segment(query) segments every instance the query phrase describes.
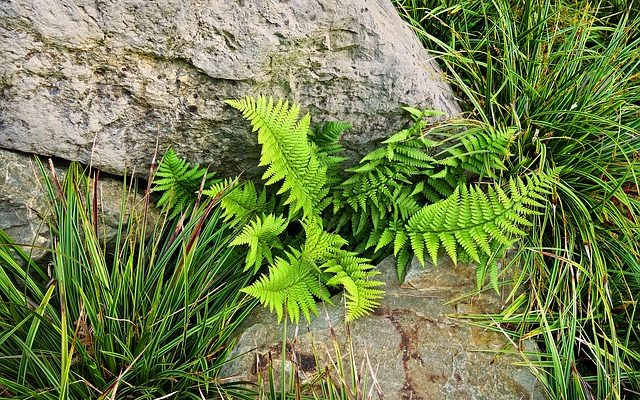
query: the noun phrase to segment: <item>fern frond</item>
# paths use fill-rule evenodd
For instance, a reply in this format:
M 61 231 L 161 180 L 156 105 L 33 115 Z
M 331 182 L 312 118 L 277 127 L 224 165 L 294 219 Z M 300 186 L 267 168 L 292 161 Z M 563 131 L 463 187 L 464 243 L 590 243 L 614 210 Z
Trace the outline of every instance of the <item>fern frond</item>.
M 271 312 L 275 311 L 278 318 L 278 324 L 282 319 L 286 305 L 287 315 L 293 323 L 298 323 L 301 312 L 309 323 L 311 319 L 311 314 L 318 315 L 314 294 L 322 301 L 330 301 L 330 294 L 313 269 L 308 265 L 294 258 L 288 260 L 278 257 L 270 268 L 267 275 L 263 275 L 254 284 L 240 290 L 258 299 L 262 305 L 269 308 Z
M 459 254 L 465 255 L 479 263 L 482 257 L 490 255 L 493 248 L 505 248 L 510 246 L 515 238 L 520 237 L 526 234 L 524 230 L 530 223 L 525 216 L 535 213 L 540 201 L 546 201 L 544 196 L 550 192 L 558 174 L 554 171 L 547 174 L 543 173 L 528 175 L 524 181 L 519 178 L 510 180 L 510 191 L 509 196 L 499 185 L 489 186 L 487 194 L 478 187 L 463 185 L 459 186 L 449 198 L 426 206 L 412 216 L 405 227 L 410 239 L 411 246 L 421 263 L 424 264 L 424 251 L 426 248 L 435 265 L 438 252 L 441 246 L 456 264 Z
M 369 260 L 362 258 L 356 257 L 354 253 L 348 252 L 344 252 L 341 256 L 330 260 L 325 263 L 323 267 L 326 272 L 334 275 L 327 281 L 327 285 L 332 286 L 342 286 L 345 291 L 345 295 L 347 302 L 347 320 L 352 320 L 370 313 L 379 305 L 379 301 L 385 292 L 379 288 L 385 284 L 372 278 L 381 273 L 373 266 L 367 263 Z
M 273 99 L 262 96 L 255 98 L 248 96 L 244 99 L 238 100 L 227 100 L 226 103 L 242 112 L 244 117 L 251 123 L 253 130 L 258 132 L 258 143 L 262 146 L 260 162 L 260 166 L 268 166 L 263 176 L 266 186 L 281 182 L 280 194 L 288 193 L 288 197 L 284 203 L 290 205 L 293 213 L 301 208 L 305 215 L 314 214 L 317 206 L 328 191 L 325 187 L 326 179 L 326 166 L 322 165 L 317 156 L 314 149 L 308 141 L 310 118 L 308 113 L 299 120 L 300 109 L 298 105 L 280 101 L 274 103 Z
M 505 168 L 504 160 L 511 155 L 509 149 L 516 135 L 517 129 L 512 127 L 506 128 L 497 128 L 488 124 L 475 121 L 471 127 L 467 126 L 460 138 L 460 142 L 458 145 L 449 147 L 447 149 L 449 156 L 440 161 L 442 164 L 483 176 L 487 176 L 492 178 L 496 178 L 496 172 L 504 170 Z
M 347 244 L 347 241 L 337 234 L 329 233 L 323 230 L 320 218 L 316 217 L 312 217 L 306 221 L 302 221 L 306 237 L 304 245 L 302 249 L 301 257 L 303 262 L 314 263 L 320 262 L 330 258 L 343 246 Z
M 196 200 L 197 193 L 201 187 L 209 187 L 213 182 L 214 172 L 208 172 L 206 168 L 195 166 L 192 167 L 186 160 L 180 158 L 173 149 L 168 149 L 163 157 L 153 178 L 153 192 L 163 193 L 156 204 L 160 207 L 169 212 L 171 219 L 182 212 L 187 212 Z
M 273 263 L 273 257 L 271 251 L 272 248 L 281 248 L 281 244 L 277 238 L 286 228 L 288 224 L 286 219 L 280 216 L 275 216 L 270 214 L 261 219 L 258 215 L 251 223 L 244 226 L 242 231 L 230 244 L 230 246 L 249 245 L 249 250 L 246 257 L 245 271 L 252 267 L 256 273 L 262 264 L 263 259 L 266 259 L 269 263 Z
M 351 124 L 341 122 L 327 121 L 314 127 L 309 134 L 309 140 L 316 145 L 317 149 L 316 153 L 319 161 L 323 166 L 327 168 L 327 184 L 330 188 L 334 184 L 340 182 L 339 171 L 339 165 L 348 159 L 343 156 L 344 148 L 339 142 L 340 137 L 344 131 L 351 128 Z
M 260 190 L 259 194 L 252 181 L 247 181 L 235 186 L 225 194 L 220 203 L 223 210 L 222 216 L 224 220 L 232 226 L 236 226 L 245 222 L 257 214 L 265 214 L 270 211 L 267 206 L 266 197 L 266 190 Z M 208 189 L 203 191 L 204 195 L 214 198 L 220 193 L 228 188 L 233 184 L 234 180 L 230 179 L 225 180 L 214 184 Z

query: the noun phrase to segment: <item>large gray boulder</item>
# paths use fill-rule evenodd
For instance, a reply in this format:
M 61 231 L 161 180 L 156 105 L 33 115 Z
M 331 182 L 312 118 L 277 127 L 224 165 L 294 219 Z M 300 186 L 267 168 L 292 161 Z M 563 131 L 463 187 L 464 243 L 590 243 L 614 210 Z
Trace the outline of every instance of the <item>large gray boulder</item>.
M 13 0 L 0 2 L 0 147 L 78 161 L 121 176 L 126 171 L 145 176 L 157 146 L 161 152 L 171 146 L 191 161 L 213 166 L 229 175 L 255 166 L 257 158 L 253 136 L 239 114 L 223 104 L 224 99 L 264 93 L 299 102 L 317 120 L 334 119 L 353 123 L 354 127 L 344 138 L 347 148 L 360 155 L 370 143 L 393 132 L 407 120 L 399 107 L 404 104 L 442 110 L 449 116 L 460 111 L 435 62 L 423 49 L 408 26 L 404 25 L 389 0 L 344 0 L 149 0 L 92 1 L 80 0 Z
M 531 342 L 523 342 L 523 348 L 518 349 L 502 334 L 465 323 L 464 314 L 498 312 L 503 304 L 500 297 L 492 293 L 464 296 L 475 289 L 475 274 L 473 266 L 463 265 L 453 266 L 448 258 L 442 256 L 436 269 L 432 265 L 424 269 L 414 264 L 403 285 L 399 285 L 395 278 L 395 265 L 390 257 L 377 266 L 383 273 L 386 283 L 386 293 L 381 305 L 372 315 L 355 320 L 347 329 L 344 323 L 344 308 L 338 297 L 334 305 L 321 306 L 320 316 L 310 323 L 288 328 L 287 355 L 285 369 L 288 375 L 296 363 L 302 383 L 312 382 L 314 376 L 327 373 L 339 381 L 334 372 L 338 354 L 335 348 L 337 343 L 345 365 L 350 366 L 349 355 L 353 354 L 360 377 L 364 393 L 374 393 L 373 398 L 426 400 L 435 399 L 466 400 L 536 400 L 545 398 L 543 388 L 526 367 L 518 366 L 527 360 L 526 352 L 535 353 L 537 347 Z M 261 309 L 254 313 L 240 335 L 232 356 L 233 360 L 224 372 L 231 378 L 252 382 L 267 381 L 270 359 L 277 376 L 281 370 L 282 326 L 277 326 L 275 316 Z M 350 381 L 348 366 L 346 380 Z M 350 341 L 353 350 L 348 350 Z

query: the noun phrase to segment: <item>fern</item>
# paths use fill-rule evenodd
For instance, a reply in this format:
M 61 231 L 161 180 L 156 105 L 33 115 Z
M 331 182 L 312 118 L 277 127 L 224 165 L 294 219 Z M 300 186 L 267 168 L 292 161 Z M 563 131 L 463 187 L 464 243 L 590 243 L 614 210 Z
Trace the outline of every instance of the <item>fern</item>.
M 340 165 L 348 159 L 343 156 L 344 148 L 339 142 L 340 137 L 344 131 L 351 128 L 351 124 L 340 122 L 329 121 L 319 125 L 310 130 L 309 135 L 309 139 L 317 148 L 317 157 L 322 166 L 327 167 L 327 186 L 331 187 L 341 181 L 340 174 Z
M 302 312 L 307 321 L 311 321 L 311 314 L 317 315 L 316 301 L 314 296 L 324 301 L 330 302 L 330 294 L 324 285 L 320 280 L 316 270 L 296 257 L 289 254 L 288 260 L 278 257 L 270 267 L 267 275 L 263 275 L 252 285 L 241 290 L 256 298 L 272 312 L 276 311 L 279 323 L 283 318 L 285 307 L 288 315 L 292 322 L 297 323 Z
M 282 182 L 279 194 L 289 193 L 284 203 L 292 206 L 292 214 L 299 209 L 303 210 L 304 215 L 314 214 L 319 203 L 326 194 L 326 168 L 319 160 L 314 149 L 308 141 L 310 118 L 308 114 L 299 119 L 300 110 L 298 105 L 294 104 L 290 106 L 288 102 L 278 101 L 275 105 L 273 99 L 261 96 L 257 99 L 250 97 L 240 100 L 226 100 L 228 104 L 242 112 L 244 117 L 251 123 L 253 130 L 258 132 L 258 142 L 263 146 L 259 166 L 268 166 L 262 178 L 266 180 L 266 185 Z
M 283 218 L 269 214 L 262 218 L 258 217 L 250 223 L 245 226 L 242 231 L 229 245 L 236 246 L 245 244 L 249 246 L 249 250 L 246 257 L 245 271 L 253 267 L 255 274 L 262 264 L 263 259 L 266 259 L 269 263 L 273 263 L 273 259 L 271 251 L 272 248 L 282 248 L 281 244 L 277 238 L 287 227 L 287 221 Z
M 544 207 L 546 200 L 545 195 L 549 193 L 558 173 L 553 171 L 548 174 L 541 173 L 526 176 L 524 181 L 518 177 L 509 181 L 509 195 L 498 185 L 489 186 L 486 194 L 480 187 L 460 185 L 449 198 L 424 207 L 409 220 L 406 226 L 412 248 L 419 260 L 424 265 L 425 248 L 435 264 L 440 247 L 444 249 L 455 264 L 460 253 L 480 263 L 482 258 L 491 257 L 495 250 L 507 248 L 513 244 L 515 238 L 524 236 L 526 232 L 522 230 L 531 224 L 526 217 L 537 213 L 536 209 Z
M 356 253 L 350 252 L 342 251 L 338 257 L 329 260 L 323 265 L 324 271 L 334 275 L 327 281 L 327 285 L 334 286 L 342 286 L 345 291 L 345 295 L 347 302 L 347 320 L 352 320 L 370 313 L 379 305 L 378 301 L 385 292 L 378 288 L 384 284 L 382 282 L 372 279 L 381 273 L 372 265 L 368 264 L 368 259 L 356 257 Z
M 261 215 L 272 211 L 274 205 L 267 203 L 265 190 L 257 191 L 255 186 L 252 181 L 247 181 L 239 185 L 234 185 L 235 180 L 228 179 L 214 184 L 210 188 L 201 192 L 205 195 L 214 198 L 231 186 L 232 189 L 225 193 L 220 202 L 223 210 L 222 216 L 224 221 L 228 223 L 232 226 L 240 225 L 245 223 L 256 215 Z
M 333 258 L 342 247 L 347 244 L 347 241 L 337 234 L 329 233 L 324 231 L 322 225 L 322 220 L 318 217 L 311 217 L 302 223 L 305 233 L 305 241 L 302 248 L 301 257 L 304 262 L 315 264 L 323 262 L 328 259 Z
M 333 194 L 333 217 L 330 225 L 337 230 L 349 225 L 354 240 L 361 244 L 355 249 L 360 252 L 375 247 L 375 252 L 379 252 L 394 241 L 391 231 L 403 230 L 404 224 L 413 214 L 420 210 L 426 199 L 424 195 L 425 190 L 424 181 L 438 164 L 436 159 L 431 155 L 437 143 L 425 137 L 423 131 L 427 125 L 424 117 L 432 114 L 412 109 L 417 120 L 409 127 L 395 134 L 383 142 L 384 146 L 373 151 L 363 158 L 358 166 L 347 170 L 353 174 L 343 182 Z M 407 256 L 401 260 L 404 264 L 398 271 L 406 269 Z M 404 279 L 404 272 L 398 278 Z M 409 248 L 403 244 L 400 248 Z
M 213 183 L 214 172 L 208 172 L 207 169 L 196 166 L 192 167 L 186 160 L 179 158 L 173 149 L 169 149 L 163 157 L 155 174 L 153 181 L 154 187 L 153 191 L 163 194 L 155 204 L 170 213 L 170 218 L 174 217 L 182 212 L 188 212 L 195 201 L 197 194 L 201 187 L 207 187 Z
M 263 276 L 245 292 L 257 298 L 264 306 L 276 311 L 281 321 L 285 303 L 287 314 L 293 322 L 297 322 L 301 313 L 309 321 L 311 314 L 317 313 L 314 298 L 325 301 L 329 300 L 326 285 L 341 287 L 346 291 L 347 305 L 347 319 L 353 319 L 371 312 L 377 305 L 383 291 L 377 288 L 384 284 L 373 279 L 379 272 L 364 258 L 356 257 L 356 254 L 342 249 L 347 242 L 338 235 L 323 231 L 320 218 L 313 217 L 303 222 L 306 238 L 300 250 L 290 247 L 286 255 L 286 259 L 279 258 L 270 266 L 268 274 Z M 241 241 L 246 242 L 255 236 L 248 233 Z
M 505 170 L 504 160 L 511 155 L 509 149 L 515 138 L 516 128 L 496 128 L 485 123 L 475 122 L 469 127 L 470 122 L 466 120 L 466 128 L 461 136 L 458 144 L 446 148 L 446 152 L 450 154 L 439 163 L 454 168 L 461 172 L 464 171 L 483 176 L 487 176 L 493 178 L 497 178 L 496 172 Z M 449 129 L 456 124 L 450 124 L 442 127 Z M 452 171 L 450 170 L 448 174 L 450 176 Z
M 266 167 L 263 177 L 266 186 L 280 184 L 277 193 L 268 196 L 266 188 L 258 191 L 252 181 L 239 184 L 231 180 L 208 182 L 210 175 L 196 167 L 192 168 L 170 151 L 158 172 L 157 191 L 164 191 L 161 203 L 184 209 L 203 182 L 208 184 L 202 194 L 220 199 L 223 220 L 231 227 L 243 228 L 230 245 L 247 247 L 245 270 L 257 273 L 265 262 L 269 265 L 265 274 L 243 290 L 278 315 L 278 322 L 286 316 L 297 323 L 302 315 L 308 320 L 317 313 L 316 300 L 330 301 L 328 287 L 343 288 L 349 320 L 371 313 L 382 296 L 382 283 L 375 279 L 379 273 L 370 263 L 369 255 L 381 258 L 391 253 L 396 255 L 398 278 L 402 280 L 414 254 L 424 264 L 425 254 L 435 262 L 442 248 L 456 264 L 459 258 L 468 258 L 478 263 L 478 285 L 487 279 L 497 290 L 499 272 L 498 263 L 512 243 L 526 234 L 530 216 L 543 206 L 557 176 L 555 171 L 510 180 L 507 188 L 490 184 L 484 192 L 480 187 L 466 184 L 466 179 L 473 176 L 497 178 L 504 169 L 515 129 L 498 129 L 481 123 L 449 122 L 429 128 L 426 117 L 434 116 L 434 112 L 405 108 L 414 116 L 414 123 L 382 142 L 382 146 L 365 156 L 357 166 L 347 170 L 347 179 L 339 168 L 344 159 L 339 137 L 351 125 L 332 122 L 310 129 L 310 115 L 301 116 L 298 105 L 263 97 L 228 100 L 228 104 L 242 112 L 257 133 L 261 149 L 260 166 Z M 298 216 L 305 235 L 293 236 L 286 249 L 279 238 Z M 322 212 L 332 214 L 325 231 Z M 347 239 L 354 244 L 346 251 Z

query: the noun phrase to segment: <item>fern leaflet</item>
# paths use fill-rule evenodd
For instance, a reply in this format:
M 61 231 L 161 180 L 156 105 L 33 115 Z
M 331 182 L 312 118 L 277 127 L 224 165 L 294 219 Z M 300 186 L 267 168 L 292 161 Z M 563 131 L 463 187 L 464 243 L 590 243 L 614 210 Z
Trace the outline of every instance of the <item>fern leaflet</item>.
M 327 193 L 325 186 L 326 180 L 326 167 L 320 163 L 315 150 L 308 141 L 310 118 L 308 114 L 299 119 L 300 110 L 298 105 L 294 104 L 290 106 L 288 102 L 278 101 L 275 105 L 273 99 L 261 96 L 256 99 L 248 96 L 244 99 L 238 100 L 226 100 L 228 104 L 242 112 L 244 117 L 251 123 L 253 130 L 258 132 L 258 141 L 262 146 L 260 166 L 268 166 L 262 178 L 266 180 L 266 185 L 282 182 L 279 194 L 289 193 L 284 204 L 290 204 L 292 210 L 291 215 L 301 208 L 306 215 L 314 214 L 317 206 Z
M 245 244 L 249 246 L 249 250 L 246 257 L 245 271 L 253 266 L 254 272 L 257 272 L 265 258 L 269 263 L 273 263 L 271 248 L 282 248 L 281 244 L 277 238 L 287 227 L 287 221 L 283 218 L 269 214 L 262 218 L 258 217 L 250 223 L 244 226 L 242 232 L 229 245 L 236 246 Z
M 325 272 L 333 273 L 333 276 L 327 281 L 327 285 L 334 286 L 342 286 L 345 290 L 345 296 L 347 300 L 347 320 L 352 320 L 372 312 L 379 304 L 378 300 L 383 297 L 384 291 L 379 288 L 384 283 L 372 279 L 381 273 L 372 265 L 368 264 L 368 259 L 356 257 L 356 253 L 342 251 L 340 256 L 326 262 L 323 266 Z
M 299 320 L 301 312 L 309 322 L 312 314 L 317 315 L 315 296 L 322 300 L 330 302 L 330 294 L 319 278 L 318 274 L 312 267 L 291 255 L 288 260 L 278 257 L 273 265 L 269 267 L 268 275 L 264 275 L 252 285 L 241 290 L 258 299 L 265 307 L 269 307 L 271 312 L 276 311 L 279 323 L 283 318 L 285 306 L 289 318 L 296 324 Z
M 255 215 L 267 213 L 270 209 L 269 205 L 266 200 L 266 190 L 260 190 L 259 194 L 252 181 L 246 181 L 239 185 L 236 185 L 223 196 L 220 203 L 223 210 L 222 216 L 226 222 L 233 226 L 245 223 Z M 203 190 L 202 194 L 213 198 L 232 185 L 234 181 L 230 179 L 225 180 L 214 184 L 207 190 Z

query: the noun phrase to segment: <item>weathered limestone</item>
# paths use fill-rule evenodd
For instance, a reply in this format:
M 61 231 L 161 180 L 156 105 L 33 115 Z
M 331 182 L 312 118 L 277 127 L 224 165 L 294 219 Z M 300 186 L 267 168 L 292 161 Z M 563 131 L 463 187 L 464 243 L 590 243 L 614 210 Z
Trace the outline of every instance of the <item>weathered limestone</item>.
M 157 146 L 162 153 L 169 145 L 190 161 L 210 165 L 228 175 L 255 168 L 258 155 L 254 137 L 238 113 L 223 104 L 224 99 L 262 93 L 297 101 L 318 121 L 329 119 L 351 122 L 355 127 L 344 137 L 346 147 L 354 153 L 362 154 L 371 142 L 390 134 L 408 120 L 399 107 L 405 104 L 438 109 L 450 115 L 460 111 L 437 66 L 401 19 L 389 1 L 343 0 L 302 0 L 280 1 L 246 0 L 155 0 L 151 1 L 15 0 L 0 3 L 0 147 L 82 162 L 111 173 L 122 175 L 126 169 L 144 177 Z

